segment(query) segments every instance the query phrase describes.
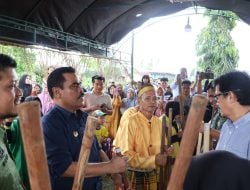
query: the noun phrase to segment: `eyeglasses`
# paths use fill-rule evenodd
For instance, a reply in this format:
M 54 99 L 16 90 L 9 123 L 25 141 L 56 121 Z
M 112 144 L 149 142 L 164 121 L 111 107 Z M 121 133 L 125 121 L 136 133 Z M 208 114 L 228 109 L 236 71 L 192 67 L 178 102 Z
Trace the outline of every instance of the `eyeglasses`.
M 237 90 L 232 90 L 225 92 L 220 93 L 213 96 L 213 97 L 217 102 L 219 98 L 219 96 L 223 95 L 227 95 L 230 91 L 232 92 L 236 92 L 241 90 L 239 89 L 235 89 Z
M 230 92 L 222 92 L 224 93 L 220 93 L 218 94 L 213 96 L 213 98 L 216 100 L 214 101 L 218 101 L 219 97 L 219 96 L 223 95 L 226 95 Z

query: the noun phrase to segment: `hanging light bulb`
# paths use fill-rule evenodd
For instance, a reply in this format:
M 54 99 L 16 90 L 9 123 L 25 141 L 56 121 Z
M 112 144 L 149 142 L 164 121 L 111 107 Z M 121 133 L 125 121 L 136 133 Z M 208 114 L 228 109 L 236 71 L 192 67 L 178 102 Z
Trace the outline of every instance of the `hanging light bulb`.
M 189 22 L 189 18 L 188 16 L 187 24 L 186 24 L 184 29 L 186 33 L 187 32 L 191 32 L 192 28 Z

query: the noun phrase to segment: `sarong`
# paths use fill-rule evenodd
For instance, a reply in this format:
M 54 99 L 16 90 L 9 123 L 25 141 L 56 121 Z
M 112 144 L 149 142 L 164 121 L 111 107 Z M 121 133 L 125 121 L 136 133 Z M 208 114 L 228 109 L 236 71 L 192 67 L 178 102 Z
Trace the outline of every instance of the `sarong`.
M 127 176 L 132 185 L 132 190 L 157 190 L 157 173 L 156 169 L 152 170 L 139 171 L 135 170 L 128 169 L 128 170 L 126 173 Z

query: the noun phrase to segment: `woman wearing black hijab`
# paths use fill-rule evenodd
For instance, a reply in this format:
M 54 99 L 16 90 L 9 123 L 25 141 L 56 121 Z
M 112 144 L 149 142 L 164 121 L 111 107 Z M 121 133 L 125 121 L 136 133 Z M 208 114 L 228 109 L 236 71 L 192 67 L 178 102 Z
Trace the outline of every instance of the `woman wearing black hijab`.
M 22 76 L 19 81 L 18 87 L 22 90 L 23 94 L 23 96 L 22 100 L 24 100 L 26 97 L 31 95 L 32 87 L 31 80 L 31 76 L 26 74 Z

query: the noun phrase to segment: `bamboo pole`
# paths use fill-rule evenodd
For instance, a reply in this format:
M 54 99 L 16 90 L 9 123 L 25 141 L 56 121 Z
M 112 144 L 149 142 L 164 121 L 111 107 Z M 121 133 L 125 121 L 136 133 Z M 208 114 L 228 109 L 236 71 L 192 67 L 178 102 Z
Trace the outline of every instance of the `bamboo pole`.
M 199 131 L 198 140 L 198 141 L 196 149 L 196 155 L 199 155 L 201 152 L 201 147 L 203 134 L 200 132 Z M 201 123 L 201 128 L 205 129 L 204 128 L 204 122 Z
M 203 153 L 205 153 L 209 151 L 210 143 L 210 124 L 206 123 L 204 125 L 204 138 L 203 149 Z
M 165 145 L 166 133 L 166 117 L 165 114 L 162 118 L 162 127 L 161 142 L 161 149 L 160 153 L 163 154 L 164 154 Z M 165 178 L 164 174 L 165 174 L 164 170 L 164 166 L 160 166 L 160 174 L 159 185 L 159 189 L 163 189 L 164 188 Z
M 73 185 L 72 190 L 82 190 L 82 188 L 86 171 L 86 166 L 87 166 L 90 153 L 93 142 L 93 140 L 97 124 L 97 120 L 95 117 L 89 116 L 88 115 L 86 126 L 84 133 L 83 139 L 82 140 L 82 144 L 78 161 L 77 165 L 77 169 L 75 174 L 74 181 Z
M 28 170 L 30 184 L 32 190 L 50 190 L 51 186 L 49 177 L 48 166 L 46 156 L 44 140 L 42 130 L 41 119 L 41 115 L 40 104 L 37 102 L 29 102 L 18 105 L 17 109 L 19 117 L 22 137 L 25 153 Z
M 168 190 L 181 190 L 183 189 L 183 185 L 187 171 L 191 161 L 193 152 L 195 148 L 198 135 L 200 127 L 200 124 L 203 118 L 208 100 L 205 96 L 201 95 L 195 95 L 193 98 L 191 106 L 185 127 L 180 147 L 180 150 L 175 162 L 167 189 Z
M 166 182 L 164 184 L 164 188 L 165 190 L 169 182 L 171 174 L 172 168 L 172 156 L 167 156 L 167 163 L 165 169 L 165 180 Z M 172 143 L 171 139 L 172 137 L 172 127 L 173 115 L 172 117 L 173 109 L 171 108 L 169 108 L 169 115 L 168 113 L 169 119 L 169 124 L 167 130 L 167 138 L 168 142 L 167 146 L 170 147 Z

